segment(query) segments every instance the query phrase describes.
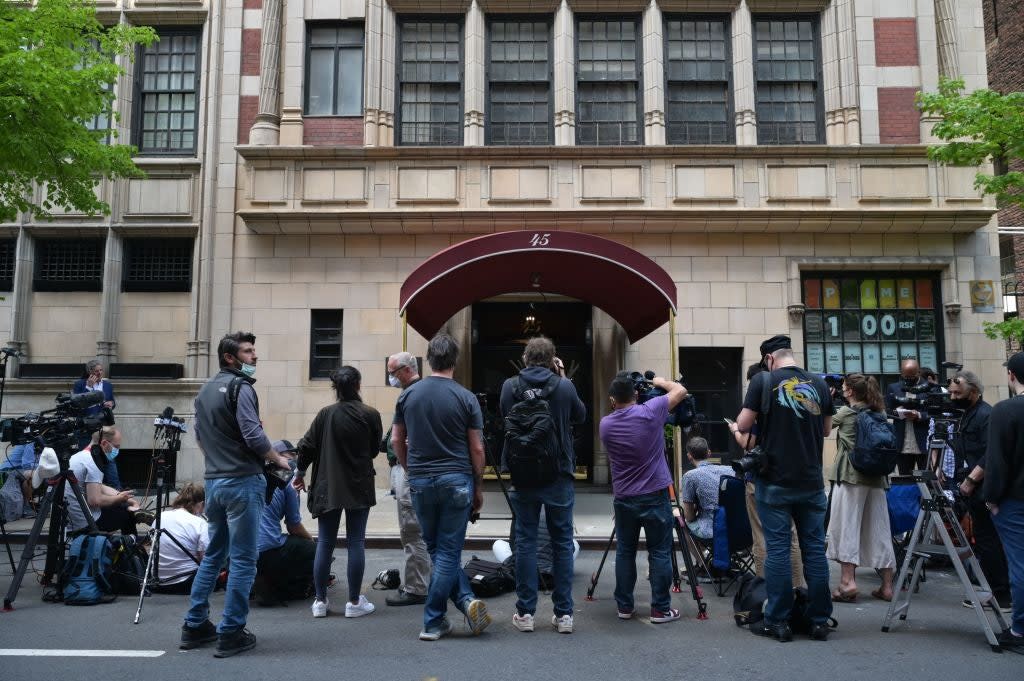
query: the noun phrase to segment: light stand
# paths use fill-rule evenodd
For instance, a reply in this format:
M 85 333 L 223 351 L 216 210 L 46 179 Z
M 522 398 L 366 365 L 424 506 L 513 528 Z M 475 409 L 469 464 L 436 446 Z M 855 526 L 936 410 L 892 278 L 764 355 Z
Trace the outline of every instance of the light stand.
M 3 398 L 6 380 L 6 372 L 8 360 L 12 356 L 21 356 L 17 350 L 6 347 L 0 349 L 0 413 L 2 413 L 2 408 Z M 3 513 L 0 513 L 0 535 L 5 546 L 11 568 L 12 574 L 16 571 L 15 564 L 4 520 Z

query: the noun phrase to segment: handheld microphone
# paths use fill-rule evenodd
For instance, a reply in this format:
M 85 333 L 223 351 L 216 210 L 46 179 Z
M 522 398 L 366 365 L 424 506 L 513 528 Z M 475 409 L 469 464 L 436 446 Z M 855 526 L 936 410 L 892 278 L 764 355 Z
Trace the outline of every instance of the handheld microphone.
M 172 428 L 184 432 L 188 431 L 182 419 L 174 417 L 174 410 L 171 406 L 167 406 L 159 416 L 153 420 L 153 424 L 156 428 L 157 432 L 164 428 Z

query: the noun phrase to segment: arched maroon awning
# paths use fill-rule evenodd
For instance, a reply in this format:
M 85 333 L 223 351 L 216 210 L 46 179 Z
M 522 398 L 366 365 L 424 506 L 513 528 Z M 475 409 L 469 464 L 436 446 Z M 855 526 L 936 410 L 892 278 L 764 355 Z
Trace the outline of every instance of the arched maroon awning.
M 423 336 L 429 338 L 455 313 L 476 301 L 501 294 L 533 291 L 565 295 L 587 302 L 605 311 L 623 327 L 630 341 L 635 342 L 668 321 L 671 311 L 676 309 L 676 287 L 671 277 L 651 259 L 628 247 L 613 241 L 585 233 L 558 231 L 546 232 L 515 231 L 491 234 L 465 241 L 437 253 L 421 265 L 407 277 L 400 290 L 400 311 L 405 313 L 408 324 Z

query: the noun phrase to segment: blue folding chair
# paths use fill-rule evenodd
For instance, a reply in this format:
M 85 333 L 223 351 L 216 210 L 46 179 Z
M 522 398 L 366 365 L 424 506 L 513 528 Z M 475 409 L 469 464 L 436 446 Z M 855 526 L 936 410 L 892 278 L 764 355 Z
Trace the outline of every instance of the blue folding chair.
M 712 554 L 712 567 L 719 571 L 719 576 L 716 582 L 716 591 L 719 596 L 725 596 L 731 587 L 746 573 L 754 574 L 754 565 L 752 553 L 753 540 L 751 527 L 746 507 L 746 494 L 744 481 L 731 475 L 723 475 L 720 480 L 718 507 L 715 518 Z

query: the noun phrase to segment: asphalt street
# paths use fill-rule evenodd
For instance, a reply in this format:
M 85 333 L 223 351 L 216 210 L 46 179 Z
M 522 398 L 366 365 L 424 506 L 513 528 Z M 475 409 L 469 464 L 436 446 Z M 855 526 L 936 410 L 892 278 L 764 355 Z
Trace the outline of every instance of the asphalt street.
M 133 625 L 136 600 L 125 596 L 108 605 L 77 607 L 43 603 L 35 579 L 28 579 L 18 595 L 14 611 L 0 614 L 0 677 L 5 680 L 94 679 L 181 681 L 188 679 L 350 679 L 390 681 L 521 679 L 593 680 L 598 679 L 872 679 L 982 679 L 992 681 L 1024 679 L 1024 656 L 1010 652 L 992 653 L 980 632 L 974 613 L 960 606 L 960 587 L 952 573 L 933 571 L 913 602 L 908 622 L 896 622 L 889 634 L 879 631 L 888 604 L 873 600 L 834 606 L 839 628 L 827 643 L 800 639 L 784 644 L 756 637 L 734 625 L 731 596 L 718 598 L 706 587 L 710 618 L 699 622 L 689 592 L 674 595 L 674 606 L 682 610 L 683 620 L 658 626 L 647 619 L 646 554 L 639 556 L 638 619 L 618 621 L 613 598 L 614 556 L 609 557 L 592 603 L 583 599 L 601 552 L 584 550 L 578 559 L 574 584 L 576 633 L 563 636 L 550 629 L 551 600 L 542 594 L 535 633 L 520 633 L 511 626 L 515 598 L 512 593 L 487 600 L 494 623 L 481 637 L 471 637 L 457 617 L 455 635 L 435 643 L 416 639 L 423 619 L 421 607 L 392 608 L 384 605 L 385 592 L 368 590 L 378 570 L 399 566 L 403 554 L 395 549 L 368 551 L 364 593 L 378 606 L 375 614 L 352 620 L 337 614 L 313 621 L 307 602 L 271 609 L 253 607 L 248 624 L 259 640 L 256 649 L 229 659 L 213 659 L 211 648 L 182 652 L 176 648 L 188 597 L 160 595 L 147 598 L 141 623 Z M 333 612 L 343 611 L 345 596 L 345 551 L 338 550 L 334 570 L 341 577 L 331 596 Z M 862 595 L 878 585 L 873 573 L 859 574 Z M 152 657 L 110 657 L 110 651 L 151 651 Z M 10 573 L 5 557 L 0 572 L 0 589 L 6 591 Z M 220 612 L 222 594 L 211 600 L 215 615 Z M 70 657 L 51 657 L 54 650 L 71 650 Z

